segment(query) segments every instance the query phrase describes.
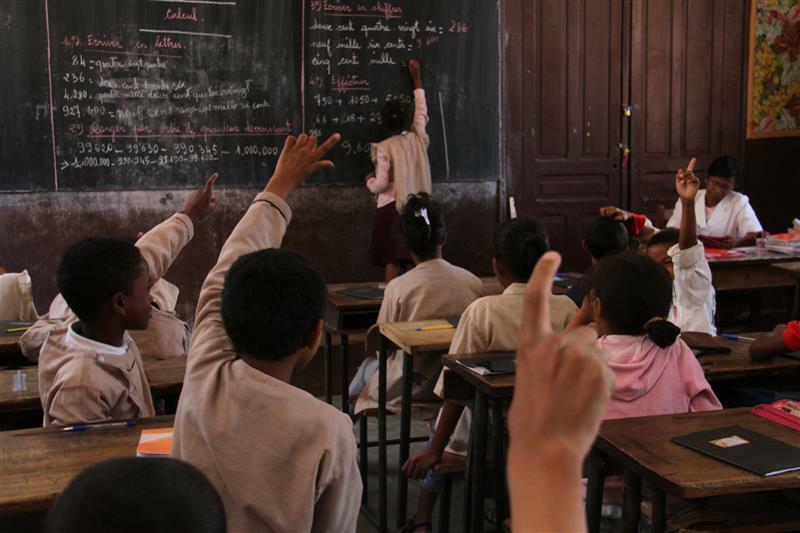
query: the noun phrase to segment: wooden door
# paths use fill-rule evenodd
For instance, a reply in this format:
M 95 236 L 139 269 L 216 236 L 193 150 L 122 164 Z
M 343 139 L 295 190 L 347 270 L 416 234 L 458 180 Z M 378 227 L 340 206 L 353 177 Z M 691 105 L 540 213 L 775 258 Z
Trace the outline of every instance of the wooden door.
M 674 187 L 674 172 L 694 157 L 698 158 L 698 169 L 704 170 L 717 155 L 741 156 L 743 143 L 744 61 L 746 54 L 747 3 L 743 0 L 626 0 L 625 8 L 631 12 L 630 101 L 634 108 L 630 121 L 631 171 L 629 206 L 633 211 L 653 213 L 658 203 L 672 209 L 676 198 Z
M 520 157 L 522 161 L 513 165 L 509 182 L 510 194 L 515 195 L 518 213 L 535 217 L 543 223 L 550 234 L 553 247 L 564 254 L 564 269 L 583 269 L 588 263 L 588 257 L 581 247 L 586 225 L 597 213 L 599 207 L 610 204 L 619 205 L 621 201 L 621 182 L 619 156 L 622 92 L 621 70 L 623 6 L 621 0 L 535 0 L 518 4 L 516 14 L 523 22 L 511 21 L 508 10 L 505 19 L 507 24 L 521 26 L 521 35 L 515 34 L 506 49 L 511 66 L 518 60 L 522 67 L 521 91 L 509 90 L 511 115 L 507 121 L 511 129 L 506 153 Z M 513 45 L 521 46 L 521 59 L 510 49 Z M 520 78 L 506 74 L 506 85 Z M 514 98 L 520 100 L 515 110 Z

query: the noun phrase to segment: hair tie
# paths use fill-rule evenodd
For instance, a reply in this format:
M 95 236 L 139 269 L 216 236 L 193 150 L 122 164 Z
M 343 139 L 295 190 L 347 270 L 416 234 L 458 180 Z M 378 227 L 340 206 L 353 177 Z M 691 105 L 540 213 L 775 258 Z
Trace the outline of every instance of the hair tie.
M 655 316 L 643 324 L 643 329 L 646 330 L 652 325 L 658 322 L 666 320 L 662 317 L 659 316 Z
M 418 208 L 415 212 L 414 214 L 415 218 L 420 218 L 424 219 L 425 222 L 428 227 L 430 227 L 430 220 L 429 220 L 427 208 L 422 207 L 424 208 Z

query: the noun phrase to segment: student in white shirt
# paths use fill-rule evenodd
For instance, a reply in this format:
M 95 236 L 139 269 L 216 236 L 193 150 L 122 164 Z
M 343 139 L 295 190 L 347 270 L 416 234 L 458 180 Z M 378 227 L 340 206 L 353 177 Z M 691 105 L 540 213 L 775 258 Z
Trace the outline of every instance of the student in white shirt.
M 715 305 L 715 291 L 712 285 L 712 274 L 704 252 L 704 246 L 697 238 L 697 231 L 695 202 L 700 200 L 699 180 L 693 173 L 695 162 L 694 157 L 686 169 L 679 170 L 676 176 L 676 189 L 678 193 L 682 216 L 679 231 L 672 228 L 665 229 L 653 236 L 646 245 L 646 252 L 649 257 L 667 268 L 673 278 L 674 297 L 672 310 L 668 319 L 683 330 L 717 334 L 714 323 Z
M 714 160 L 708 168 L 705 183 L 706 188 L 698 191 L 694 205 L 698 236 L 714 238 L 723 247 L 729 248 L 755 245 L 756 236 L 764 230 L 749 202 L 748 197 L 733 190 L 736 180 L 741 177 L 741 166 L 737 160 L 728 156 L 722 156 Z M 679 229 L 684 205 L 683 199 L 679 198 L 676 203 L 673 213 L 666 226 Z

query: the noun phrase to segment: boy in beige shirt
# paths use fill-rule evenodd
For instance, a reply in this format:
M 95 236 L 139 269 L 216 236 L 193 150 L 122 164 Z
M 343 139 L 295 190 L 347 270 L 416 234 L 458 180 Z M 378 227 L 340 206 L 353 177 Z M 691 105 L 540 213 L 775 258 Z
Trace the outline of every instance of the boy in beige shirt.
M 299 255 L 278 249 L 293 213 L 284 200 L 297 185 L 315 171 L 333 166 L 331 162 L 318 160 L 340 139 L 337 133 L 318 148 L 316 138 L 303 135 L 288 138 L 273 175 L 263 192 L 259 193 L 226 242 L 216 264 L 207 277 L 200 294 L 184 385 L 175 421 L 173 455 L 197 466 L 219 491 L 226 510 L 229 532 L 354 532 L 356 525 L 362 489 L 356 458 L 356 445 L 350 417 L 290 384 L 291 376 L 305 367 L 315 355 L 320 344 L 326 289 L 320 274 Z
M 134 245 L 122 239 L 92 238 L 74 243 L 64 254 L 58 270 L 58 287 L 66 302 L 78 318 L 76 322 L 51 329 L 40 351 L 38 367 L 39 391 L 44 413 L 44 427 L 70 424 L 154 416 L 155 412 L 139 349 L 127 331 L 147 329 L 151 315 L 150 292 L 152 284 L 161 277 L 194 234 L 194 223 L 212 212 L 216 204 L 213 192 L 214 174 L 202 189 L 191 194 L 187 199 L 182 210 L 148 232 Z

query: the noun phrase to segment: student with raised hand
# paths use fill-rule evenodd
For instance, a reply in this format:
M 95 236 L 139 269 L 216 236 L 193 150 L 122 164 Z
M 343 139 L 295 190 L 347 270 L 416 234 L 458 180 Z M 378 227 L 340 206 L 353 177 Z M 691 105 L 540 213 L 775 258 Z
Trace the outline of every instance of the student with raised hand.
M 716 334 L 714 319 L 716 304 L 710 266 L 705 256 L 704 247 L 697 237 L 696 212 L 695 208 L 700 182 L 693 172 L 696 161 L 693 157 L 686 168 L 677 171 L 675 183 L 680 203 L 683 207 L 679 230 L 668 228 L 657 233 L 646 243 L 646 253 L 651 259 L 664 266 L 673 278 L 674 303 L 668 318 L 682 330 Z
M 400 221 L 401 232 L 414 260 L 415 268 L 387 283 L 377 321 L 378 325 L 384 323 L 446 318 L 461 315 L 468 305 L 480 296 L 483 286 L 481 280 L 467 270 L 451 264 L 442 258 L 442 250 L 447 238 L 446 224 L 441 206 L 425 192 L 407 197 Z M 440 355 L 427 354 L 414 357 L 412 395 L 413 416 L 422 420 L 430 420 L 437 415 L 441 400 L 432 392 L 442 367 Z M 356 414 L 367 408 L 377 408 L 379 380 L 377 358 L 369 358 L 363 363 L 350 388 L 351 395 L 359 394 L 354 410 Z M 396 413 L 400 412 L 402 396 L 403 352 L 399 350 L 387 360 L 386 392 L 387 410 Z
M 75 243 L 65 252 L 58 269 L 58 289 L 79 320 L 51 330 L 40 351 L 38 366 L 39 391 L 44 413 L 44 426 L 154 416 L 155 412 L 139 349 L 127 331 L 147 329 L 151 315 L 150 292 L 152 284 L 162 277 L 176 257 L 193 236 L 195 224 L 213 211 L 217 203 L 213 188 L 218 174 L 213 174 L 202 189 L 187 196 L 183 209 L 146 233 L 135 245 L 126 240 L 107 238 L 90 238 Z
M 705 180 L 705 189 L 698 191 L 694 205 L 697 234 L 719 246 L 730 248 L 754 245 L 758 234 L 764 230 L 750 204 L 747 196 L 733 190 L 737 179 L 741 178 L 741 163 L 731 156 L 722 156 L 715 159 L 708 168 Z M 673 214 L 667 223 L 667 227 L 677 228 L 681 227 L 682 214 L 686 207 L 682 197 L 676 201 Z
M 414 114 L 410 126 L 404 104 L 397 98 L 387 101 L 382 111 L 382 122 L 390 136 L 382 141 L 371 145 L 371 155 L 375 170 L 366 177 L 367 189 L 377 196 L 377 208 L 373 223 L 372 246 L 372 265 L 384 268 L 385 281 L 390 281 L 412 266 L 412 258 L 407 248 L 397 233 L 398 213 L 402 213 L 407 196 L 423 192 L 430 194 L 432 189 L 430 164 L 427 151 L 431 141 L 425 129 L 429 119 L 419 62 L 413 58 L 407 66 L 414 86 Z
M 512 351 L 516 350 L 526 284 L 539 260 L 549 249 L 549 238 L 543 226 L 531 218 L 516 218 L 506 222 L 497 231 L 494 238 L 492 268 L 504 290 L 502 294 L 483 297 L 470 304 L 462 315 L 449 350 L 453 354 Z M 470 411 L 451 401 L 445 401 L 440 411 L 428 445 L 425 450 L 412 455 L 402 467 L 410 478 L 422 479 L 420 498 L 417 511 L 402 530 L 411 532 L 432 531 L 431 518 L 440 487 L 439 476 L 431 469 L 440 462 L 444 451 L 466 456 L 471 422 Z M 564 328 L 577 308 L 568 297 L 551 295 L 548 301 L 549 316 L 552 330 L 559 331 Z M 437 383 L 435 391 L 438 396 L 443 396 L 443 372 Z
M 508 466 L 512 531 L 586 531 L 581 479 L 583 462 L 597 435 L 605 406 L 615 379 L 605 362 L 605 355 L 596 347 L 596 333 L 587 327 L 563 333 L 554 333 L 550 321 L 551 287 L 560 263 L 560 255 L 550 251 L 540 259 L 525 291 L 516 361 L 515 391 L 508 416 L 509 434 Z
M 76 476 L 56 499 L 47 515 L 46 533 L 226 533 L 225 511 L 218 494 L 205 476 L 190 464 L 170 458 L 137 458 L 132 457 L 107 460 L 89 467 Z
M 315 136 L 288 137 L 274 172 L 263 191 L 258 194 L 229 237 L 201 289 L 183 388 L 175 421 L 172 455 L 187 461 L 199 468 L 219 491 L 226 510 L 229 531 L 239 532 L 330 531 L 355 532 L 362 488 L 352 424 L 350 417 L 291 384 L 290 379 L 310 362 L 318 350 L 322 334 L 326 288 L 320 273 L 300 255 L 279 249 L 293 214 L 286 200 L 292 190 L 312 174 L 333 164 L 321 159 L 340 139 L 336 133 L 318 147 Z

